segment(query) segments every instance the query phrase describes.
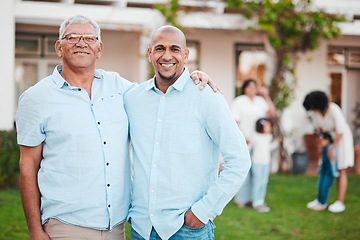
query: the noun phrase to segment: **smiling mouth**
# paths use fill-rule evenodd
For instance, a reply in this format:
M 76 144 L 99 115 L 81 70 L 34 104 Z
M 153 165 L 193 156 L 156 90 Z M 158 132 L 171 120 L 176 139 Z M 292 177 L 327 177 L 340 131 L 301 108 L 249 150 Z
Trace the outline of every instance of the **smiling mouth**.
M 87 55 L 90 53 L 84 52 L 75 52 L 74 54 Z
M 159 64 L 163 67 L 170 67 L 175 66 L 175 63 L 161 63 Z

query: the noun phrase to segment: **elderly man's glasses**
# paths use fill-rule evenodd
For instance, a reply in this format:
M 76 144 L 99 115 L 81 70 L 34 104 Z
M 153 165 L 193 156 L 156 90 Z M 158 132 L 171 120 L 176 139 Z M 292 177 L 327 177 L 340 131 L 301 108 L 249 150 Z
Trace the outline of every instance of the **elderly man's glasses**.
M 83 39 L 85 43 L 90 45 L 95 43 L 96 41 L 97 43 L 98 37 L 95 35 L 89 34 L 85 35 L 73 34 L 68 34 L 61 38 L 61 40 L 65 40 L 64 39 L 69 43 L 72 44 L 76 44 L 80 42 L 81 39 Z

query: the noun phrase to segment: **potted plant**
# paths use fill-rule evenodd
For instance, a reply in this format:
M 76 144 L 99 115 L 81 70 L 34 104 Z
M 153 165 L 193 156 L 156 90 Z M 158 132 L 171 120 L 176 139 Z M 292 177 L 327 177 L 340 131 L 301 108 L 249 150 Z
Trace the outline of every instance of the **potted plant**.
M 293 128 L 285 137 L 284 139 L 284 143 L 285 147 L 291 156 L 292 162 L 292 173 L 296 175 L 300 175 L 305 174 L 306 170 L 307 170 L 309 161 L 308 152 L 306 151 L 305 142 L 304 140 L 306 135 L 297 128 Z

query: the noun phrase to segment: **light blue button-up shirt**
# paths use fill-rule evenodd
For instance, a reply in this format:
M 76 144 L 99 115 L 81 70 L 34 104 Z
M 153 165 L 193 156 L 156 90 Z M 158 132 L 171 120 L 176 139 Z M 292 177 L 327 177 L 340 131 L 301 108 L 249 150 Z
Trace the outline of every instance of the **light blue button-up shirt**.
M 38 182 L 41 195 L 41 217 L 43 225 L 49 218 L 55 218 L 69 224 L 101 230 L 112 228 L 126 219 L 130 203 L 130 184 L 131 172 L 129 156 L 128 121 L 123 105 L 123 95 L 132 84 L 115 73 L 96 69 L 91 90 L 91 100 L 85 90 L 71 86 L 60 76 L 61 66 L 57 66 L 52 75 L 44 79 L 23 93 L 19 100 L 19 104 L 16 121 L 18 134 L 18 144 L 26 146 L 37 146 L 43 142 L 43 157 L 38 175 Z
M 146 239 L 148 240 L 153 226 L 162 239 L 166 240 L 179 230 L 184 222 L 184 214 L 190 207 L 198 219 L 205 223 L 219 215 L 241 186 L 249 170 L 251 164 L 248 149 L 244 138 L 237 126 L 223 96 L 219 93 L 215 93 L 207 86 L 202 92 L 192 81 L 186 68 L 183 73 L 172 86 L 170 86 L 165 94 L 155 87 L 154 78 L 129 90 L 124 97 L 126 110 L 130 123 L 130 133 L 133 146 L 133 152 L 134 172 L 132 188 L 132 206 L 129 213 L 129 217 L 133 228 Z M 224 158 L 225 163 L 223 172 L 218 176 L 219 158 L 220 152 Z

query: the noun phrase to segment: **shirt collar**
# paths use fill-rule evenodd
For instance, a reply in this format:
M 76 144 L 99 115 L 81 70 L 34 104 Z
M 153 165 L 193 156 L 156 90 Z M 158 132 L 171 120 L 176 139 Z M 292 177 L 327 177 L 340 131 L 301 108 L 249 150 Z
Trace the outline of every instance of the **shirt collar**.
M 52 75 L 55 83 L 58 88 L 62 88 L 64 85 L 66 86 L 70 85 L 61 75 L 60 73 L 62 72 L 62 65 L 57 65 L 54 70 Z M 102 77 L 102 75 L 96 70 L 95 69 L 94 75 L 94 79 L 101 79 Z
M 188 69 L 185 67 L 183 72 L 177 80 L 170 86 L 178 91 L 182 91 L 184 88 L 187 82 L 190 77 L 190 75 Z M 148 83 L 146 87 L 147 90 L 154 89 L 154 90 L 157 89 L 155 85 L 155 75 Z

